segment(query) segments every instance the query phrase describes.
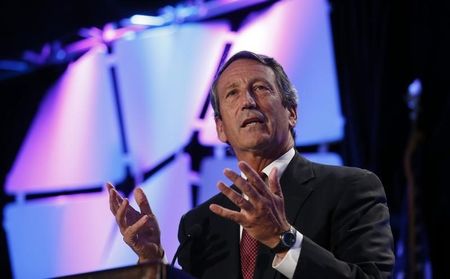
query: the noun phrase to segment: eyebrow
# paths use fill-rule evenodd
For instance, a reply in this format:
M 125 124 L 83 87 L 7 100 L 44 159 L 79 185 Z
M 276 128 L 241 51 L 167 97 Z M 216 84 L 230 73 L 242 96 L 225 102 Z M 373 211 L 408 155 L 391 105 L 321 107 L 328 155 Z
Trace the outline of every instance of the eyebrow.
M 256 77 L 257 78 L 251 78 L 253 79 L 249 80 L 249 85 L 252 85 L 256 83 L 257 82 L 262 82 L 267 85 L 272 89 L 273 89 L 273 87 L 270 83 L 270 82 L 265 79 Z M 223 88 L 227 91 L 239 87 L 240 83 L 240 82 L 235 81 L 230 84 L 227 85 Z
M 230 84 L 229 84 L 224 87 L 225 90 L 227 91 L 231 89 L 233 89 L 239 87 L 239 82 L 234 82 Z

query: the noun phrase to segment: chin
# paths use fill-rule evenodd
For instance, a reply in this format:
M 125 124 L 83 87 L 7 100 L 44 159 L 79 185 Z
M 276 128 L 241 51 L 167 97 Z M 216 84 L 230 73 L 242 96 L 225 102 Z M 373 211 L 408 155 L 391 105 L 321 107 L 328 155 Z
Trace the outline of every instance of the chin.
M 266 139 L 261 137 L 251 140 L 249 140 L 242 144 L 243 146 L 247 147 L 248 150 L 257 150 L 255 151 L 263 150 L 265 146 L 266 146 L 271 143 Z

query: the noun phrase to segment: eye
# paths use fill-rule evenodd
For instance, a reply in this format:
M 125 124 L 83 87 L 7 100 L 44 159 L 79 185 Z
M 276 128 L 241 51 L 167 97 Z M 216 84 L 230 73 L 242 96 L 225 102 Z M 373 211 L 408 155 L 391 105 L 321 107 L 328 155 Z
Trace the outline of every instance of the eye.
M 263 84 L 255 84 L 252 88 L 253 92 L 258 93 L 270 92 L 270 88 L 267 86 Z
M 225 98 L 228 98 L 233 96 L 237 94 L 237 91 L 236 90 L 233 90 L 229 91 L 227 94 L 226 92 Z

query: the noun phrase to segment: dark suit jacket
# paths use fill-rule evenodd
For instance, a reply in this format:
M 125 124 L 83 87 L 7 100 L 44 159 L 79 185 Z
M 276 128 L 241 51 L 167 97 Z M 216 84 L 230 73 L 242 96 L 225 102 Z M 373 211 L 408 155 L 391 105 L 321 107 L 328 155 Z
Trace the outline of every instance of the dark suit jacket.
M 286 211 L 288 222 L 304 235 L 299 261 L 293 278 L 389 278 L 394 263 L 393 240 L 389 220 L 389 214 L 383 187 L 378 178 L 371 172 L 356 168 L 328 166 L 311 162 L 296 153 L 280 179 L 285 202 Z M 202 234 L 188 243 L 180 253 L 179 262 L 185 271 L 199 278 L 241 278 L 239 254 L 239 225 L 212 213 L 208 207 L 212 202 L 236 210 L 240 210 L 222 194 L 218 194 L 203 204 L 188 212 L 180 221 L 179 236 L 180 243 L 186 240 L 186 231 L 196 223 L 202 226 Z M 266 246 L 261 245 L 257 261 L 257 269 L 255 278 L 285 278 L 281 274 L 271 267 L 273 256 Z

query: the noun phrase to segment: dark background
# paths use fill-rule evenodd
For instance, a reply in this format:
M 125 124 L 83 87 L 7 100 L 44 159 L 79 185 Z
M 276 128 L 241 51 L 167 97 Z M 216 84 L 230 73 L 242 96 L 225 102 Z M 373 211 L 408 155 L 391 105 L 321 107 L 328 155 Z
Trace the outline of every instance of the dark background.
M 0 10 L 1 36 L 2 42 L 0 46 L 0 59 L 11 58 L 15 57 L 19 58 L 24 50 L 39 50 L 46 43 L 57 40 L 69 42 L 73 42 L 78 36 L 77 34 L 80 28 L 98 27 L 102 28 L 106 23 L 115 22 L 138 13 L 143 14 L 155 15 L 159 9 L 168 5 L 173 5 L 180 2 L 175 0 L 161 1 L 127 0 L 70 0 L 66 1 L 50 0 L 37 1 L 15 0 L 5 0 L 0 3 Z

